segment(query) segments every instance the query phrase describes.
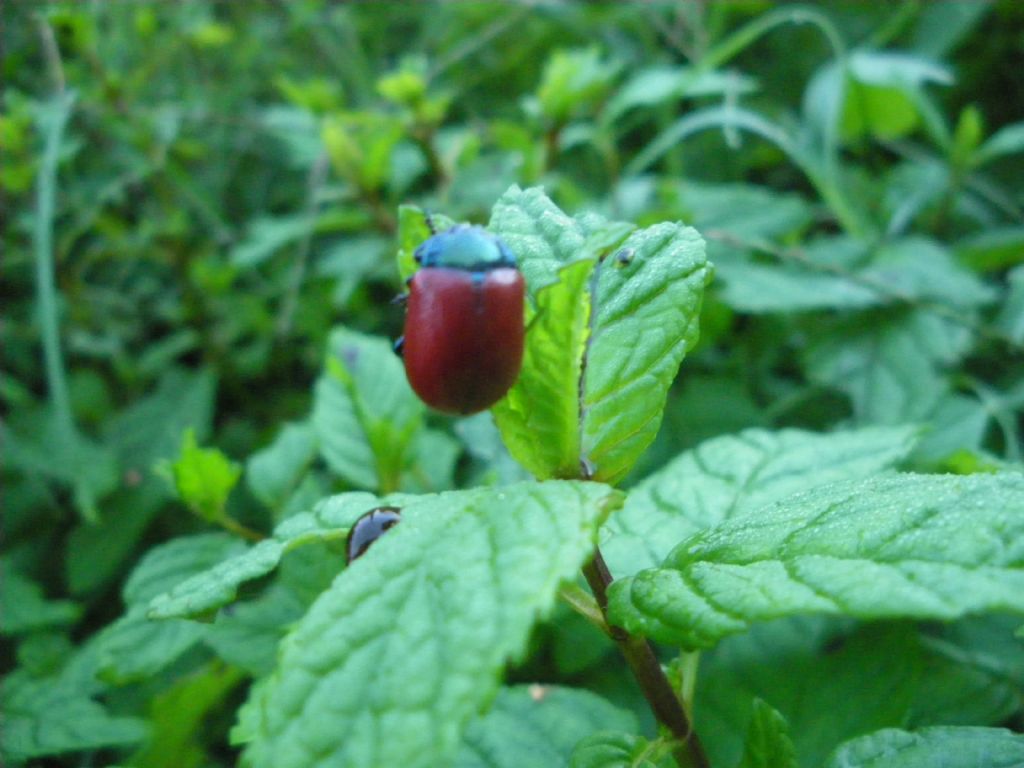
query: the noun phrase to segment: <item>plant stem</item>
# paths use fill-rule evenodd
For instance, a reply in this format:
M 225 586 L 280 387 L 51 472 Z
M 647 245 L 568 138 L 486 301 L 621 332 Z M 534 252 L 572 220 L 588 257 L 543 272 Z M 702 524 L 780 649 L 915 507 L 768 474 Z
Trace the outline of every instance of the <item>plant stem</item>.
M 217 521 L 224 529 L 249 541 L 254 542 L 259 542 L 267 538 L 265 535 L 252 529 L 229 516 L 225 515 Z
M 46 53 L 55 82 L 55 94 L 43 109 L 40 128 L 45 141 L 38 175 L 33 234 L 34 255 L 36 270 L 36 295 L 48 391 L 57 422 L 65 435 L 71 435 L 75 432 L 60 342 L 59 317 L 55 279 L 53 232 L 58 165 L 61 140 L 75 99 L 73 93 L 65 90 L 62 67 L 50 27 L 40 16 L 38 20 Z
M 678 744 L 673 751 L 673 755 L 680 768 L 709 768 L 710 764 L 701 744 L 678 697 L 670 684 L 652 647 L 646 639 L 632 635 L 623 629 L 609 624 L 610 634 L 616 642 L 659 723 L 668 729 Z M 595 548 L 593 559 L 584 567 L 583 571 L 607 623 L 607 589 L 613 580 L 599 548 Z

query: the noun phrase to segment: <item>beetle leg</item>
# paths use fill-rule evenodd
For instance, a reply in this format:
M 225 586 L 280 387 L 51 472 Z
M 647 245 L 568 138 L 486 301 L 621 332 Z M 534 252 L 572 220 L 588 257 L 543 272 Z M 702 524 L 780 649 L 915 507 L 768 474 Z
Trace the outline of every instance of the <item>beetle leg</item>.
M 407 292 L 403 292 L 396 295 L 390 300 L 390 304 L 395 305 L 404 305 L 408 301 L 409 295 Z
M 404 344 L 405 342 L 404 336 L 401 336 L 397 339 L 396 339 L 393 345 L 393 350 L 398 357 L 403 357 Z
M 437 235 L 437 230 L 432 218 L 431 212 L 425 210 L 424 213 L 425 217 L 425 221 L 432 235 Z

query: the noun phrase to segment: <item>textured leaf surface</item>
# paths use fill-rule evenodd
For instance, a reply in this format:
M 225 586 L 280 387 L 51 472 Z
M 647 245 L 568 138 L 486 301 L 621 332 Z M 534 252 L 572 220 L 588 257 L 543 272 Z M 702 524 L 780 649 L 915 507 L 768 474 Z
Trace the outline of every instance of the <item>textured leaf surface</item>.
M 742 519 L 725 523 L 686 540 L 670 554 L 662 566 L 614 583 L 610 591 L 610 620 L 647 636 L 688 647 L 708 647 L 724 636 L 745 630 L 753 622 L 804 613 L 836 613 L 862 618 L 905 617 L 950 620 L 969 613 L 990 610 L 1024 612 L 1024 477 L 1009 474 L 965 477 L 903 475 L 840 483 L 799 494 Z
M 710 277 L 702 240 L 695 230 L 666 222 L 632 233 L 620 247 L 632 256 L 625 265 L 610 257 L 599 265 L 593 282 L 591 332 L 586 351 L 582 407 L 582 460 L 592 465 L 594 478 L 612 483 L 621 479 L 654 438 L 660 424 L 667 391 L 686 352 L 696 343 L 703 288 Z
M 695 230 L 668 222 L 633 232 L 631 226 L 606 221 L 591 213 L 571 220 L 539 191 L 511 188 L 496 205 L 490 226 L 516 253 L 538 315 L 527 335 L 524 368 L 520 379 L 498 411 L 497 421 L 514 456 L 540 478 L 580 476 L 581 471 L 597 480 L 614 483 L 622 478 L 654 438 L 659 426 L 668 389 L 687 350 L 695 343 L 703 289 L 710 275 L 702 240 Z M 537 436 L 535 426 L 543 424 L 544 434 Z M 563 267 L 582 260 L 582 266 Z M 551 289 L 561 279 L 566 285 Z
M 494 205 L 489 228 L 507 244 L 516 256 L 517 262 L 526 282 L 530 297 L 535 299 L 537 291 L 546 285 L 557 282 L 559 269 L 566 263 L 585 256 L 586 236 L 581 226 L 553 203 L 540 188 L 521 189 L 516 186 L 508 190 Z
M 183 581 L 176 586 L 153 597 L 149 604 L 148 615 L 152 618 L 178 618 L 204 614 L 233 600 L 240 584 L 270 573 L 278 564 L 285 553 L 314 541 L 339 541 L 344 540 L 352 523 L 361 515 L 379 505 L 378 499 L 369 493 L 354 492 L 330 498 L 309 513 L 302 513 L 289 518 L 277 527 L 272 537 L 260 542 L 241 553 L 223 560 L 207 570 Z M 339 550 L 339 568 L 342 562 L 342 555 Z
M 757 699 L 754 703 L 752 720 L 747 735 L 743 755 L 737 768 L 797 768 L 796 752 L 789 735 L 789 729 L 784 717 L 764 701 Z
M 317 601 L 282 646 L 278 668 L 256 704 L 258 735 L 246 755 L 252 765 L 279 768 L 322 765 L 370 765 L 439 766 L 454 759 L 465 723 L 496 693 L 500 671 L 508 659 L 521 656 L 534 619 L 549 609 L 561 581 L 571 576 L 591 552 L 598 525 L 619 496 L 597 483 L 555 483 L 511 485 L 502 489 L 454 492 L 410 500 L 403 508 L 403 520 L 339 577 Z
M 535 685 L 503 688 L 489 711 L 469 724 L 463 737 L 463 743 L 454 763 L 455 768 L 547 768 L 563 768 L 578 741 L 598 730 L 633 730 L 638 727 L 635 716 L 629 712 L 618 708 L 590 691 Z
M 883 730 L 854 740 L 840 747 L 826 764 L 826 768 L 940 768 L 1017 768 L 1024 763 L 1024 736 L 1003 729 L 968 727 L 933 727 L 914 732 L 892 729 Z
M 596 264 L 590 260 L 582 260 L 565 266 L 558 273 L 559 281 L 537 290 L 537 308 L 530 328 L 520 377 L 509 393 L 493 409 L 495 423 L 501 431 L 511 454 L 536 476 L 573 478 L 580 476 L 579 409 L 579 386 L 583 347 L 588 334 L 589 298 L 587 283 Z
M 138 718 L 115 716 L 91 697 L 99 693 L 103 687 L 95 678 L 96 657 L 93 643 L 87 642 L 84 646 L 55 660 L 63 667 L 49 676 L 37 678 L 22 667 L 5 676 L 0 683 L 0 698 L 3 720 L 0 730 L 0 763 L 7 761 L 14 764 L 36 757 L 129 744 L 139 741 L 146 735 L 146 722 Z
M 388 492 L 397 490 L 406 455 L 415 433 L 421 428 L 424 408 L 408 385 L 402 365 L 384 339 L 364 335 L 342 328 L 334 331 L 330 338 L 326 372 L 316 384 L 312 421 L 324 460 L 333 471 L 357 488 Z
M 908 455 L 914 444 L 914 429 L 902 428 L 870 428 L 825 434 L 794 430 L 777 431 L 751 430 L 710 440 L 684 453 L 631 490 L 623 509 L 611 518 L 605 529 L 611 536 L 602 543 L 602 551 L 613 573 L 620 577 L 659 564 L 674 546 L 689 536 L 728 520 L 738 519 L 794 493 L 828 483 L 869 476 L 892 467 Z
M 224 533 L 211 533 L 176 539 L 149 551 L 127 580 L 123 592 L 126 614 L 102 631 L 96 640 L 100 676 L 107 680 L 121 684 L 150 677 L 173 661 L 202 638 L 206 630 L 205 626 L 192 621 L 178 620 L 155 622 L 146 617 L 149 601 L 186 580 L 243 551 L 246 547 L 237 539 Z

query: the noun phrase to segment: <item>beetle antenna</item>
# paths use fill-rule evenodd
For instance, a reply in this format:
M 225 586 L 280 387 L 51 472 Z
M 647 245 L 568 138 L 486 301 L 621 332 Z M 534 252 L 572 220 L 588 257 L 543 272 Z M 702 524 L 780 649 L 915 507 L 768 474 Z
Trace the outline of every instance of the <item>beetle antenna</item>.
M 437 230 L 433 220 L 431 212 L 428 210 L 424 210 L 425 221 L 432 235 L 437 235 Z

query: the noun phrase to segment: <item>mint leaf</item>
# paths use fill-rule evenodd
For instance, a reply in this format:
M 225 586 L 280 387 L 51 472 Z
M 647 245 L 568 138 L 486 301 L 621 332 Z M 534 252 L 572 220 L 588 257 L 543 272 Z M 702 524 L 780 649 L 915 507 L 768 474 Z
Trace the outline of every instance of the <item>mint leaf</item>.
M 143 747 L 126 762 L 130 765 L 151 768 L 179 768 L 183 766 L 207 765 L 210 761 L 203 744 L 210 719 L 224 703 L 227 696 L 242 682 L 243 676 L 240 671 L 220 664 L 212 663 L 179 679 L 168 689 L 155 696 L 150 708 L 152 726 L 147 740 Z
M 407 383 L 402 364 L 384 339 L 365 335 L 340 327 L 331 333 L 325 374 L 318 381 L 315 388 L 312 423 L 319 441 L 321 454 L 329 467 L 354 487 L 370 490 L 394 491 L 399 488 L 401 475 L 415 434 L 421 428 L 424 408 Z
M 544 685 L 502 687 L 490 711 L 469 723 L 464 735 L 462 746 L 454 762 L 455 768 L 547 768 L 563 768 L 578 741 L 598 730 L 634 730 L 639 727 L 633 714 L 620 709 L 590 691 Z
M 20 674 L 7 676 L 0 685 L 0 698 L 4 703 L 4 722 L 0 734 L 0 756 L 13 763 L 42 756 L 131 744 L 140 741 L 146 735 L 146 722 L 137 718 L 111 716 L 102 705 L 68 687 L 49 680 L 37 681 Z
M 524 353 L 522 372 L 514 387 L 492 410 L 496 424 L 502 433 L 510 453 L 537 477 L 580 477 L 579 408 L 579 382 L 581 374 L 582 350 L 588 335 L 589 297 L 586 284 L 596 266 L 592 260 L 581 260 L 562 267 L 558 272 L 558 281 L 537 290 L 537 305 Z
M 743 755 L 736 768 L 798 768 L 795 749 L 789 735 L 789 729 L 784 717 L 761 699 L 754 699 L 753 714 L 747 735 Z
M 660 567 L 614 583 L 609 591 L 610 621 L 657 640 L 690 648 L 709 647 L 723 637 L 747 629 L 752 622 L 805 613 L 832 613 L 864 618 L 906 617 L 951 620 L 970 613 L 992 610 L 1024 612 L 1024 555 L 1014 544 L 1024 533 L 1024 476 L 1007 474 L 970 477 L 906 475 L 845 482 L 806 491 L 739 520 L 727 522 L 682 542 Z
M 671 768 L 677 765 L 669 755 L 669 748 L 662 744 L 653 744 L 643 737 L 630 733 L 598 732 L 580 741 L 573 752 L 569 764 L 569 768 Z
M 613 483 L 622 478 L 657 433 L 669 387 L 686 352 L 696 343 L 703 289 L 710 276 L 705 258 L 703 241 L 693 229 L 665 222 L 631 234 L 622 245 L 622 251 L 633 255 L 625 266 L 610 259 L 600 264 L 592 292 L 591 334 L 584 360 L 585 371 L 582 395 L 582 460 L 592 465 L 594 478 Z
M 200 517 L 209 522 L 215 522 L 223 517 L 228 495 L 241 476 L 241 468 L 217 449 L 200 449 L 197 443 L 194 431 L 190 428 L 185 431 L 179 457 L 169 465 L 177 493 L 184 503 Z
M 592 213 L 570 220 L 539 191 L 511 188 L 495 207 L 490 227 L 513 248 L 528 283 L 537 314 L 527 334 L 523 373 L 495 415 L 512 455 L 541 478 L 586 476 L 612 484 L 623 477 L 654 438 L 659 427 L 667 391 L 687 350 L 695 343 L 703 290 L 709 276 L 702 239 L 692 229 L 668 222 L 630 233 L 631 226 L 607 222 Z M 540 440 L 536 433 L 538 427 L 545 432 Z
M 318 447 L 316 436 L 311 426 L 305 423 L 291 423 L 284 426 L 270 445 L 255 453 L 247 460 L 245 475 L 246 484 L 256 497 L 275 512 L 281 510 L 317 455 Z
M 793 430 L 776 431 L 748 430 L 734 436 L 725 436 L 709 440 L 686 452 L 631 490 L 623 509 L 610 519 L 605 530 L 612 534 L 601 548 L 612 572 L 621 576 L 657 565 L 680 540 L 726 521 L 741 518 L 799 491 L 847 479 L 866 477 L 891 467 L 908 456 L 915 442 L 915 430 L 909 427 L 871 428 L 824 434 Z
M 63 626 L 75 623 L 81 614 L 81 606 L 69 600 L 47 600 L 41 586 L 14 569 L 7 557 L 0 559 L 0 614 L 3 618 L 0 628 L 0 635 L 11 636 L 26 634 L 50 627 Z
M 858 422 L 892 424 L 927 420 L 950 388 L 942 369 L 958 361 L 970 345 L 970 332 L 925 310 L 888 315 L 870 313 L 858 318 L 838 322 L 831 328 L 817 333 L 817 340 L 807 349 L 804 365 L 810 380 L 835 387 L 850 396 Z
M 501 669 L 508 660 L 522 657 L 533 620 L 550 609 L 560 582 L 573 575 L 592 550 L 598 525 L 619 497 L 599 484 L 550 482 L 412 498 L 403 505 L 402 522 L 379 541 L 320 597 L 282 645 L 278 668 L 262 691 L 257 736 L 246 755 L 253 766 L 315 766 L 327 762 L 414 766 L 439 766 L 455 756 L 464 724 L 495 694 Z
M 558 272 L 566 263 L 586 257 L 586 235 L 581 226 L 553 203 L 538 186 L 524 190 L 514 185 L 495 203 L 488 228 L 501 238 L 516 256 L 518 267 L 524 276 L 530 298 L 536 301 L 536 293 L 545 286 L 558 281 Z
M 1024 736 L 1004 729 L 973 727 L 935 727 L 913 732 L 894 729 L 888 729 L 855 739 L 838 748 L 826 764 L 826 768 L 933 768 L 940 765 L 944 768 L 1014 768 L 1024 763 Z
M 91 640 L 69 654 L 65 652 L 60 658 L 51 660 L 64 662 L 59 669 L 44 677 L 36 677 L 23 666 L 6 675 L 0 683 L 3 722 L 0 731 L 0 762 L 18 764 L 27 759 L 76 751 L 91 750 L 134 743 L 145 737 L 147 726 L 145 721 L 132 717 L 121 717 L 110 714 L 106 707 L 92 698 L 103 690 L 103 685 L 95 678 L 95 643 Z
M 352 523 L 361 515 L 379 505 L 377 497 L 366 493 L 354 492 L 327 499 L 312 512 L 295 515 L 282 522 L 275 530 L 273 536 L 252 546 L 235 556 L 224 559 L 208 569 L 153 597 L 148 606 L 148 617 L 165 619 L 198 616 L 213 610 L 233 600 L 239 585 L 272 572 L 287 552 L 315 541 L 343 541 Z M 339 569 L 344 557 L 339 550 Z
M 97 637 L 98 672 L 104 680 L 118 684 L 150 678 L 202 639 L 207 629 L 204 625 L 184 620 L 155 622 L 147 618 L 147 606 L 153 598 L 245 549 L 244 545 L 234 537 L 222 532 L 179 538 L 150 550 L 129 577 L 122 592 L 127 611 L 125 615 L 103 630 Z
M 834 748 L 847 739 L 882 728 L 904 725 L 924 672 L 923 652 L 915 630 L 907 623 L 870 623 L 850 630 L 852 622 L 831 617 L 813 616 L 757 624 L 747 633 L 727 638 L 703 656 L 694 707 L 697 732 L 701 734 L 713 764 L 736 765 L 745 749 L 744 736 L 752 726 L 751 711 L 756 699 L 762 699 L 787 720 L 788 730 L 803 768 L 819 768 Z

